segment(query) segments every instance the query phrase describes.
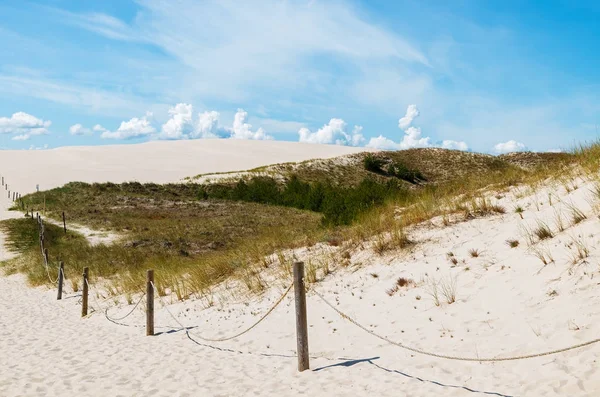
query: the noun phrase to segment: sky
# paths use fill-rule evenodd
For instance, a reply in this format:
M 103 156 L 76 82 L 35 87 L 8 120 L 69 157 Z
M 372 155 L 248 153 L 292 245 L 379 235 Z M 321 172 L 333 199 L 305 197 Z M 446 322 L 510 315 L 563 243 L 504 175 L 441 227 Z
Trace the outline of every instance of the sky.
M 69 146 L 135 143 L 165 139 L 268 139 L 371 147 L 397 150 L 418 147 L 441 147 L 495 154 L 523 150 L 546 151 L 568 150 L 576 143 L 595 140 L 600 132 L 600 1 L 456 0 L 452 1 L 310 0 L 203 1 L 199 0 L 2 0 L 0 10 L 0 149 L 39 149 Z

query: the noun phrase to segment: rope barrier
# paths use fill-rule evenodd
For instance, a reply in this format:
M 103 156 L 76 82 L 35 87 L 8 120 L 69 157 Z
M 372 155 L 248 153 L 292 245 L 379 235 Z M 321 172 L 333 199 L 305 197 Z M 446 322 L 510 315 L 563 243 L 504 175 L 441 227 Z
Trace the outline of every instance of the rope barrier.
M 511 361 L 527 359 L 546 356 L 580 348 L 600 342 L 600 338 L 595 339 L 567 347 L 539 353 L 507 357 L 487 357 L 489 358 L 453 356 L 430 352 L 403 344 L 392 340 L 387 337 L 378 334 L 359 323 L 359 322 L 338 309 L 328 301 L 317 291 L 312 291 L 328 306 L 344 319 L 348 321 L 373 336 L 388 343 L 409 351 L 420 354 L 443 359 L 474 362 L 494 362 Z
M 254 323 L 251 326 L 244 330 L 231 336 L 222 338 L 210 338 L 204 337 L 198 334 L 194 333 L 194 336 L 202 340 L 209 342 L 222 342 L 234 339 L 245 334 L 254 328 L 267 318 L 284 299 L 287 296 L 293 285 L 294 284 L 290 284 L 286 290 L 270 309 Z M 189 337 L 189 327 L 185 327 L 173 314 L 168 308 L 159 294 L 153 282 L 151 283 L 157 294 L 162 305 L 171 316 L 179 325 L 183 329 L 185 330 Z

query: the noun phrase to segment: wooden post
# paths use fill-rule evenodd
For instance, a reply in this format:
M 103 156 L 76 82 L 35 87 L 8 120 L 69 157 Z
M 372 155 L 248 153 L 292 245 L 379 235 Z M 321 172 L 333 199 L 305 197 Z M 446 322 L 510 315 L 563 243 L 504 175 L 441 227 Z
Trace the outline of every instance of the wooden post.
M 146 303 L 146 324 L 147 336 L 154 336 L 154 285 L 153 287 L 154 279 L 154 274 L 153 270 L 147 270 L 147 280 Z
M 83 273 L 82 298 L 82 317 L 83 317 L 87 316 L 88 312 L 88 280 L 89 268 L 84 266 Z
M 66 222 L 65 213 L 63 210 L 62 215 L 63 221 L 64 231 L 65 235 L 67 233 Z
M 64 264 L 61 260 L 59 266 L 58 283 L 58 287 L 57 300 L 61 300 L 62 298 L 63 281 L 64 277 Z
M 307 320 L 306 302 L 304 276 L 304 262 L 295 262 L 293 266 L 294 288 L 295 296 L 296 322 L 297 344 L 298 368 L 299 372 L 309 369 L 309 352 L 308 343 Z
M 48 248 L 44 248 L 44 255 L 46 266 L 48 263 L 49 256 L 48 249 Z

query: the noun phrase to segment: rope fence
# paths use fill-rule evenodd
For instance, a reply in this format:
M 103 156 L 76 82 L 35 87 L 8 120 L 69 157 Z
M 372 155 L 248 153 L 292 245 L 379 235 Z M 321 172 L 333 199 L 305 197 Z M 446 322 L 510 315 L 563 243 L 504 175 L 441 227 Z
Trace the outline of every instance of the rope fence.
M 233 350 L 200 344 L 194 337 L 206 342 L 220 343 L 238 338 L 250 332 L 269 317 L 286 298 L 292 289 L 294 290 L 297 352 L 294 356 L 298 358 L 298 371 L 309 369 L 309 357 L 307 323 L 306 289 L 304 279 L 304 262 L 294 262 L 293 267 L 293 283 L 286 287 L 284 291 L 268 310 L 249 326 L 226 337 L 209 337 L 199 334 L 196 330 L 197 326 L 185 326 L 173 313 L 159 292 L 154 282 L 154 270 L 147 270 L 146 290 L 127 313 L 118 317 L 109 316 L 110 305 L 103 309 L 96 296 L 98 294 L 92 294 L 94 306 L 88 314 L 88 298 L 91 288 L 89 281 L 89 268 L 85 267 L 83 271 L 82 290 L 81 295 L 82 317 L 86 318 L 96 312 L 103 312 L 106 320 L 117 325 L 129 327 L 146 328 L 146 335 L 156 335 L 154 331 L 154 303 L 156 294 L 161 306 L 176 323 L 177 327 L 162 326 L 157 328 L 184 330 L 189 339 L 200 345 L 227 351 Z M 530 359 L 558 354 L 592 345 L 600 342 L 600 337 L 565 347 L 536 353 L 499 357 L 479 357 L 444 354 L 439 352 L 425 350 L 380 334 L 363 325 L 357 320 L 339 309 L 314 288 L 310 291 L 327 306 L 344 320 L 357 327 L 375 338 L 389 344 L 414 353 L 440 359 L 470 362 L 500 362 Z M 62 290 L 63 280 L 67 278 L 65 273 L 63 261 L 58 263 L 56 280 L 51 275 L 48 248 L 45 247 L 45 229 L 43 220 L 38 212 L 37 218 L 42 265 L 51 284 L 58 284 L 58 299 L 62 299 Z M 122 323 L 138 309 L 144 300 L 146 304 L 145 313 L 146 325 Z M 9 191 L 2 176 L 2 185 L 8 193 L 8 197 L 20 202 L 21 209 L 26 209 L 19 193 Z M 65 213 L 62 213 L 64 230 L 67 231 Z M 30 216 L 34 219 L 32 209 Z M 287 357 L 294 357 L 287 355 L 281 355 Z

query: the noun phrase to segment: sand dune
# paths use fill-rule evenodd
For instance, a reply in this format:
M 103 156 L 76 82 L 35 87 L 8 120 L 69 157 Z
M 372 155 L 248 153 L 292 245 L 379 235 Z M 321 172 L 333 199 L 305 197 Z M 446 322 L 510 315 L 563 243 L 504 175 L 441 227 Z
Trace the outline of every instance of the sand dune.
M 122 321 L 126 326 L 111 323 L 100 310 L 85 320 L 80 318 L 77 293 L 62 301 L 55 301 L 55 289 L 27 288 L 22 276 L 1 277 L 0 337 L 0 396 L 125 395 L 187 396 L 276 395 L 343 396 L 352 395 L 471 396 L 600 396 L 600 344 L 527 360 L 490 363 L 455 361 L 417 354 L 383 342 L 341 318 L 312 292 L 308 292 L 309 338 L 312 371 L 296 372 L 293 302 L 289 296 L 259 326 L 237 339 L 221 343 L 203 342 L 193 335 L 223 337 L 250 325 L 271 307 L 286 286 L 278 281 L 262 296 L 245 295 L 232 284 L 215 289 L 213 306 L 201 298 L 178 303 L 168 294 L 169 312 L 157 301 L 156 323 L 160 336 L 144 337 L 144 313 L 139 309 Z M 504 357 L 554 350 L 600 337 L 600 295 L 598 291 L 600 248 L 600 225 L 591 196 L 592 182 L 577 180 L 578 189 L 568 192 L 559 184 L 549 184 L 534 191 L 518 186 L 490 199 L 507 209 L 507 213 L 443 226 L 440 218 L 409 231 L 416 245 L 408 251 L 377 255 L 367 246 L 353 251 L 350 266 L 333 268 L 335 272 L 313 286 L 332 303 L 372 331 L 405 344 L 436 353 L 474 357 Z M 120 175 L 113 172 L 119 167 L 89 162 L 90 180 L 154 180 L 153 162 L 143 157 L 144 165 Z M 531 228 L 545 220 L 556 236 L 533 246 L 551 254 L 554 261 L 544 266 L 526 242 L 526 228 Z M 56 156 L 55 169 L 62 169 L 61 175 L 46 183 L 59 184 L 86 175 L 70 161 L 81 161 L 83 154 Z M 92 307 L 109 308 L 109 316 L 120 317 L 132 309 L 121 300 L 118 306 L 94 285 Z M 448 304 L 440 291 L 441 304 L 436 307 L 432 292 L 433 279 L 440 285 L 450 279 L 456 279 L 456 302 Z M 339 247 L 319 246 L 294 251 L 302 260 L 327 258 L 324 253 L 336 254 Z M 33 166 L 27 171 L 7 171 L 28 189 L 37 182 Z M 413 279 L 416 285 L 401 288 L 391 296 L 388 292 L 399 277 Z M 582 210 L 588 218 L 573 226 L 569 220 L 572 205 Z M 155 179 L 160 181 L 191 174 L 172 167 Z M 169 313 L 186 326 L 194 326 L 189 339 Z M 579 243 L 588 249 L 587 256 L 574 261 Z M 565 231 L 556 229 L 556 213 L 563 214 Z M 215 171 L 200 160 L 193 172 Z M 259 159 L 249 159 L 246 153 L 243 168 L 261 164 Z M 49 154 L 22 152 L 26 162 L 34 161 L 32 156 Z M 517 204 L 524 208 L 523 219 L 512 210 Z M 517 238 L 519 246 L 511 249 L 505 242 Z M 289 152 L 301 157 L 307 154 L 290 146 Z M 7 208 L 8 200 L 0 194 L 0 208 Z M 191 150 L 186 165 L 196 164 Z M 13 162 L 20 159 L 19 153 L 12 153 Z M 0 211 L 1 218 L 16 215 Z M 478 249 L 478 256 L 470 255 L 469 250 Z M 455 265 L 449 258 L 450 251 L 457 260 Z M 322 155 L 334 155 L 322 148 Z M 142 149 L 146 158 L 151 149 Z M 224 170 L 233 165 L 223 162 Z
M 114 182 L 133 181 L 163 183 L 179 181 L 183 178 L 205 173 L 239 171 L 276 163 L 304 161 L 309 159 L 334 157 L 363 151 L 366 149 L 335 145 L 304 144 L 295 142 L 208 139 L 187 141 L 150 142 L 132 145 L 118 145 L 87 147 L 64 147 L 48 150 L 14 151 L 0 149 L 0 173 L 10 180 L 10 185 L 17 191 L 24 193 L 33 192 L 38 183 L 41 190 L 47 190 L 72 181 L 97 182 Z

